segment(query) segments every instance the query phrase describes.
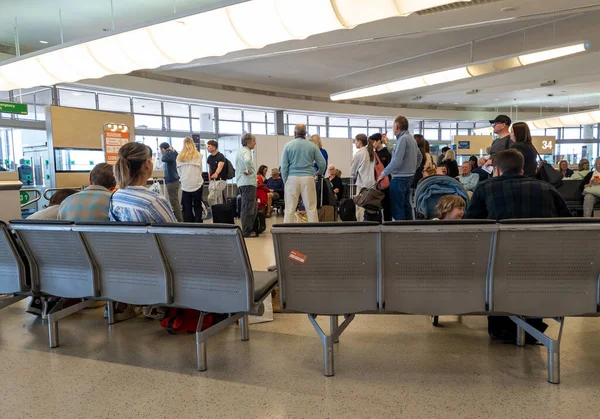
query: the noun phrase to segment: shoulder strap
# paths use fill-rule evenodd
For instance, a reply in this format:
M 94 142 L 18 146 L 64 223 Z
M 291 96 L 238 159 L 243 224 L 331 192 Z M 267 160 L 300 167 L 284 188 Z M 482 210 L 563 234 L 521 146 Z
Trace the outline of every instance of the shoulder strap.
M 113 197 L 116 192 L 116 191 L 112 193 L 109 202 L 109 211 L 115 221 L 119 222 L 121 221 L 115 213 L 114 214 L 113 207 Z

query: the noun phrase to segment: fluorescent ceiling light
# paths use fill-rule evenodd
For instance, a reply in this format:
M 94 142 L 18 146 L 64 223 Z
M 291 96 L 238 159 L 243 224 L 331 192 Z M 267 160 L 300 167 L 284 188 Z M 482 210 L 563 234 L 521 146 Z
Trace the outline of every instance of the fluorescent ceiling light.
M 424 9 L 455 3 L 462 0 L 251 0 L 215 10 L 174 19 L 141 28 L 113 34 L 103 38 L 67 46 L 59 46 L 47 52 L 26 55 L 9 61 L 0 67 L 0 90 L 8 90 L 97 78 L 112 74 L 125 74 L 135 70 L 152 69 L 166 65 L 187 63 L 197 59 L 213 56 L 220 56 L 236 51 L 264 46 L 342 29 L 348 29 L 357 25 L 394 17 L 404 16 Z
M 38 41 L 43 44 L 48 44 L 48 41 L 42 40 Z
M 334 101 L 344 100 L 390 93 L 451 82 L 472 77 L 476 77 L 523 66 L 579 53 L 585 51 L 590 45 L 584 42 L 578 43 L 535 52 L 474 63 L 467 66 L 445 70 L 420 76 L 349 90 L 332 94 L 330 98 Z

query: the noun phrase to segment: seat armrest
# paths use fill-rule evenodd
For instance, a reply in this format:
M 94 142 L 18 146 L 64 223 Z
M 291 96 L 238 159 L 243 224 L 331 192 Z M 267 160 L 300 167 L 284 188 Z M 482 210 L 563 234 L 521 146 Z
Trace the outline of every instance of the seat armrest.
M 277 271 L 277 266 L 275 265 L 270 265 L 272 266 L 268 266 L 267 269 L 268 272 L 273 272 Z

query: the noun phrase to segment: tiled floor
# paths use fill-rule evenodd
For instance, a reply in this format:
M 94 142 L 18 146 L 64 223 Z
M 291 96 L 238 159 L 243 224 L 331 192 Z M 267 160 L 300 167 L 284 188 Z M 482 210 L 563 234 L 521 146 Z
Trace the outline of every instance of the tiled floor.
M 194 335 L 170 336 L 154 321 L 138 318 L 107 328 L 101 309 L 85 310 L 60 322 L 61 347 L 52 350 L 48 349 L 46 328 L 39 319 L 23 312 L 24 303 L 0 311 L 0 418 L 58 417 L 171 418 L 205 417 L 210 418 L 296 417 L 311 418 L 385 417 L 422 418 L 444 417 L 598 418 L 600 410 L 600 319 L 566 319 L 561 358 L 562 383 L 556 386 L 546 382 L 546 352 L 541 346 L 521 348 L 491 342 L 487 336 L 485 319 L 478 317 L 441 317 L 442 328 L 433 328 L 425 316 L 358 316 L 342 336 L 335 353 L 336 376 L 328 379 L 322 375 L 322 346 L 306 317 L 302 315 L 275 315 L 275 322 L 251 326 L 251 341 L 240 342 L 238 328 L 234 326 L 210 340 L 208 346 L 209 370 L 203 373 L 196 372 Z M 260 269 L 274 263 L 271 238 L 267 235 L 247 241 L 254 267 Z

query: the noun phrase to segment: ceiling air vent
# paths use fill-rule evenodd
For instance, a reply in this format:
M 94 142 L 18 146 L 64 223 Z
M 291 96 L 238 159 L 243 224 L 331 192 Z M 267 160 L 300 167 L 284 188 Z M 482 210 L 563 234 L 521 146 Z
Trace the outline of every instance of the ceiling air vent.
M 418 11 L 416 14 L 421 15 L 427 15 L 461 9 L 475 6 L 482 5 L 498 2 L 502 0 L 474 0 L 470 1 L 462 1 L 449 4 L 441 6 L 431 8 Z

